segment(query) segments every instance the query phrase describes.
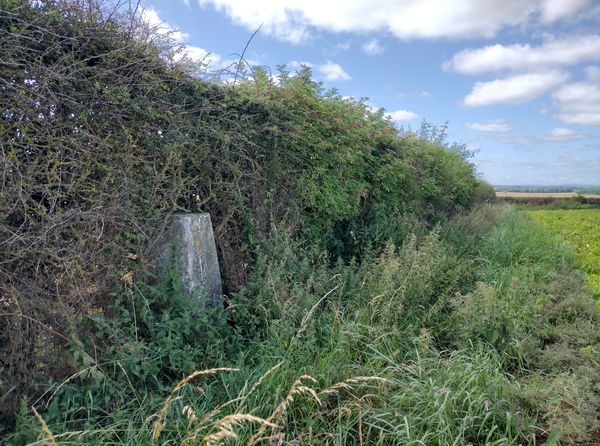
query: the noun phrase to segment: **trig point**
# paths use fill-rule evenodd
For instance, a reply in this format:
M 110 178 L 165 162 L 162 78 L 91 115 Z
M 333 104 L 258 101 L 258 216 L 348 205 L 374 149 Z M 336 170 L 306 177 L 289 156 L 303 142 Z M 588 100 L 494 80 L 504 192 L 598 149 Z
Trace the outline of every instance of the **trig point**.
M 206 213 L 175 213 L 170 227 L 166 236 L 162 259 L 173 259 L 175 269 L 179 272 L 181 282 L 186 293 L 193 299 L 197 299 L 205 306 L 215 305 L 222 297 L 221 277 L 211 221 L 210 214 Z

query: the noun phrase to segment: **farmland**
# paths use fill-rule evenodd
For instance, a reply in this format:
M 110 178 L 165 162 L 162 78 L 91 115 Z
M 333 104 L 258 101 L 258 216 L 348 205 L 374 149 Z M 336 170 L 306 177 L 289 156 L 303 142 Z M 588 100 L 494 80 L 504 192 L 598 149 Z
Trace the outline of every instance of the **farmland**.
M 578 195 L 574 192 L 507 192 L 497 191 L 496 196 L 500 198 L 568 198 L 575 197 Z M 592 194 L 582 194 L 581 196 L 585 198 L 600 198 L 600 195 Z
M 600 299 L 600 209 L 585 209 L 583 210 L 537 210 L 528 212 L 534 219 L 541 223 L 546 230 L 556 237 L 563 243 L 575 251 L 579 268 L 586 273 L 589 286 L 593 289 L 596 300 Z

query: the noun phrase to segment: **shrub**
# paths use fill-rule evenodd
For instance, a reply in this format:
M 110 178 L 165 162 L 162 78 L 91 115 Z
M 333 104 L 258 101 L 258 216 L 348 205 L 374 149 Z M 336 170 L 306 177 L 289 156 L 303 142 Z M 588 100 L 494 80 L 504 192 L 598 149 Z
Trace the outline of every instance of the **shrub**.
M 491 202 L 496 201 L 496 192 L 493 186 L 483 180 L 478 179 L 475 189 L 473 193 L 473 200 L 478 203 Z

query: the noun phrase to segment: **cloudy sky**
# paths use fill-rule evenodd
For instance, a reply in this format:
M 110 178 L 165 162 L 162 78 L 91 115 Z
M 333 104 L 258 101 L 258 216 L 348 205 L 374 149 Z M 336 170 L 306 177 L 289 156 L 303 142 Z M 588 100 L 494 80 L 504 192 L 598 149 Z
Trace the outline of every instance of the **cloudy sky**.
M 173 36 L 185 44 L 190 57 L 210 61 L 215 68 L 226 64 L 242 51 L 252 33 L 262 25 L 247 51 L 245 58 L 254 64 L 272 67 L 283 64 L 292 69 L 302 63 L 311 66 L 316 79 L 326 87 L 336 87 L 342 95 L 368 99 L 371 105 L 384 108 L 398 125 L 418 129 L 422 120 L 439 125 L 448 120 L 450 138 L 478 151 L 475 161 L 483 178 L 496 185 L 600 185 L 600 0 L 208 0 L 142 0 L 143 12 L 148 21 L 158 24 L 165 30 L 179 29 Z

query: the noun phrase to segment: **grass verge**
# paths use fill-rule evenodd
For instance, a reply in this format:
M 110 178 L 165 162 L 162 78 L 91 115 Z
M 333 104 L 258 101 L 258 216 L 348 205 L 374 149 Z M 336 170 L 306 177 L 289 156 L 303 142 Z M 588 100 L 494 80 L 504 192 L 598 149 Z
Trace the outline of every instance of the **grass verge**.
M 574 266 L 574 259 L 527 216 L 508 207 L 486 206 L 436 228 L 408 237 L 400 248 L 390 244 L 381 252 L 364 255 L 361 262 L 333 263 L 321 253 L 295 243 L 282 232 L 262 254 L 250 285 L 232 298 L 226 311 L 228 328 L 222 336 L 237 347 L 219 355 L 198 356 L 195 365 L 209 369 L 151 386 L 151 378 L 139 384 L 131 373 L 175 352 L 155 352 L 161 349 L 182 349 L 181 344 L 142 341 L 121 347 L 110 359 L 120 366 L 76 378 L 53 389 L 44 400 L 24 402 L 16 432 L 7 437 L 8 444 L 250 444 L 374 444 L 454 445 L 459 444 L 583 444 L 599 425 L 600 386 L 598 310 Z M 150 299 L 143 292 L 134 299 Z

